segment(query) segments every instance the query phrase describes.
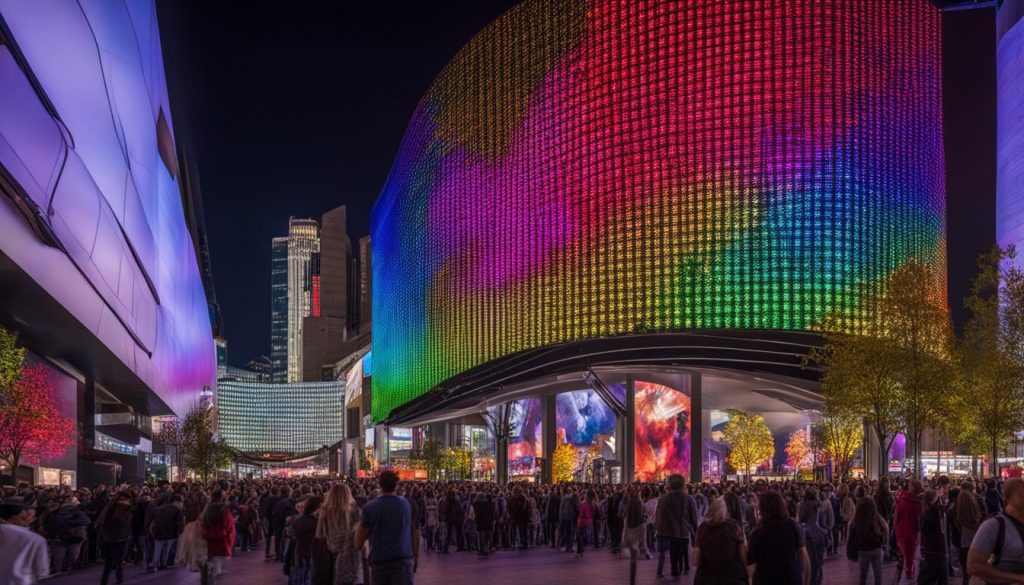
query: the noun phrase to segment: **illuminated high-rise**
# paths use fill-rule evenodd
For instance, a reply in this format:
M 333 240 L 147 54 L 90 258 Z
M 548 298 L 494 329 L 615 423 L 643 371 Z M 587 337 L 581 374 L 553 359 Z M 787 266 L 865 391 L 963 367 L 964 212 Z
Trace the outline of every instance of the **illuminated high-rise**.
M 320 251 L 319 224 L 315 219 L 290 218 L 289 223 L 289 232 L 287 242 L 287 343 L 286 382 L 300 382 L 302 376 L 303 319 L 311 314 L 312 304 L 312 283 L 313 255 Z
M 1002 0 L 998 5 L 996 23 L 997 52 L 996 59 L 997 131 L 996 200 L 996 232 L 998 245 L 1004 247 L 1012 245 L 1016 247 L 1018 263 L 1024 258 L 1024 0 Z
M 285 382 L 287 377 L 288 335 L 288 237 L 277 237 L 272 239 L 271 276 L 271 341 L 270 358 L 272 366 L 272 381 L 277 382 Z

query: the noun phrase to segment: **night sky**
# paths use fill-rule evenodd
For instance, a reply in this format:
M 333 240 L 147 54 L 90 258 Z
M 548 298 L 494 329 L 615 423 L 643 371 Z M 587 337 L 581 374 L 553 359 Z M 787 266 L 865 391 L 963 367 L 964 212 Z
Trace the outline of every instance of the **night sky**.
M 359 2 L 311 3 L 160 0 L 158 4 L 165 61 L 177 135 L 198 162 L 217 298 L 223 311 L 230 363 L 241 366 L 255 356 L 270 353 L 270 238 L 286 233 L 288 216 L 315 217 L 339 205 L 348 204 L 349 232 L 353 240 L 369 232 L 369 211 L 385 180 L 406 125 L 418 101 L 448 60 L 482 27 L 516 3 L 512 0 L 446 0 L 442 2 Z M 957 323 L 963 320 L 962 298 L 968 290 L 976 256 L 994 243 L 994 14 L 992 9 L 944 15 L 944 63 L 950 303 Z

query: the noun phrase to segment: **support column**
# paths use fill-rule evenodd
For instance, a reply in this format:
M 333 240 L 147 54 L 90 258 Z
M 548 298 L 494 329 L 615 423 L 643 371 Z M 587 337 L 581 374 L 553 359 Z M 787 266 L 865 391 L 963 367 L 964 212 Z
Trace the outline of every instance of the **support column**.
M 541 397 L 542 415 L 542 443 L 543 463 L 541 471 L 543 483 L 552 483 L 552 455 L 556 446 L 557 440 L 556 417 L 556 394 L 550 394 L 545 396 Z
M 630 483 L 634 481 L 635 476 L 635 383 L 632 376 L 628 376 L 626 380 L 626 393 L 625 400 L 626 412 L 624 428 L 624 436 L 621 441 L 622 449 L 620 460 L 622 464 L 622 483 Z
M 703 457 L 704 453 L 703 442 L 704 435 L 703 422 L 702 389 L 702 380 L 700 372 L 689 373 L 690 379 L 690 398 L 691 404 L 690 421 L 691 451 L 690 474 L 689 482 L 701 482 L 703 473 Z

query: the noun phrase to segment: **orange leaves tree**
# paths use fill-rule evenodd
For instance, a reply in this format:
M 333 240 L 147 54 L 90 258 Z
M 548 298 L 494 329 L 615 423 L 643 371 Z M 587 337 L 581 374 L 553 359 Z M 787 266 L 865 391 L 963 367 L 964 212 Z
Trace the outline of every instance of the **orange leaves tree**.
M 785 450 L 787 457 L 787 466 L 791 467 L 798 475 L 801 470 L 807 469 L 811 467 L 811 447 L 807 432 L 802 429 L 798 429 L 790 434 Z
M 16 347 L 13 335 L 0 328 L 0 359 L 4 372 L 0 377 L 0 459 L 15 473 L 22 462 L 37 463 L 60 455 L 73 443 L 75 436 L 75 422 L 61 414 L 58 407 L 59 399 L 52 376 L 44 365 L 28 365 L 24 363 L 24 350 Z

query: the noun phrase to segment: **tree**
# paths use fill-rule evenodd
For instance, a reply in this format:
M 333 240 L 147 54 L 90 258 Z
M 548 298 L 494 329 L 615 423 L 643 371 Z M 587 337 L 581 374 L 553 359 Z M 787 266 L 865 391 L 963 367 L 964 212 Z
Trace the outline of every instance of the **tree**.
M 552 454 L 552 479 L 553 483 L 572 481 L 574 477 L 574 473 L 578 464 L 578 459 L 579 455 L 578 450 L 566 443 L 562 443 L 557 446 Z
M 24 363 L 25 349 L 17 346 L 17 339 L 15 335 L 0 327 L 0 392 L 4 391 L 13 385 L 19 378 Z
M 512 421 L 517 408 L 522 410 L 522 404 L 515 402 L 505 402 L 493 407 L 485 409 L 482 414 L 496 442 L 496 463 L 497 481 L 500 486 L 508 482 L 508 456 L 509 440 L 513 431 Z
M 963 421 L 958 438 L 977 450 L 987 450 L 990 455 L 990 474 L 998 474 L 998 451 L 1021 430 L 1024 419 L 1024 273 L 1015 263 L 1015 251 L 1012 247 L 1005 250 L 996 248 L 979 258 L 979 270 L 965 304 L 972 315 L 964 328 L 959 354 L 963 374 L 959 413 Z
M 879 473 L 883 475 L 888 472 L 888 452 L 899 431 L 903 428 L 899 407 L 896 369 L 900 366 L 893 358 L 893 343 L 882 335 L 877 320 L 866 321 L 862 335 L 845 332 L 837 319 L 827 319 L 822 327 L 823 343 L 821 347 L 812 349 L 805 359 L 805 367 L 812 364 L 823 371 L 821 382 L 825 412 L 836 417 L 859 416 L 866 420 L 878 439 L 879 447 Z
M 158 441 L 173 450 L 173 458 L 178 470 L 178 479 L 182 478 L 187 468 L 206 481 L 211 476 L 215 476 L 218 470 L 229 464 L 236 456 L 235 451 L 222 439 L 216 437 L 213 426 L 215 411 L 195 404 L 181 419 L 175 418 L 164 421 L 156 437 Z
M 443 461 L 442 465 L 446 475 L 446 479 L 458 479 L 467 480 L 471 478 L 472 470 L 472 458 L 469 449 L 454 448 L 450 448 L 443 451 Z
M 863 443 L 863 426 L 862 419 L 854 414 L 843 412 L 832 412 L 826 409 L 821 422 L 822 436 L 822 443 L 826 454 L 832 460 L 836 474 L 844 480 L 849 473 L 854 456 Z
M 770 430 L 762 416 L 755 414 L 751 414 L 736 410 L 729 410 L 730 418 L 723 431 L 723 439 L 730 446 L 729 463 L 736 469 L 745 473 L 748 481 L 750 476 L 760 464 L 773 457 L 775 453 L 775 444 Z
M 442 445 L 439 441 L 432 439 L 428 439 L 422 445 L 420 456 L 423 465 L 427 472 L 430 481 L 438 481 L 440 472 L 443 466 L 444 460 L 444 449 Z
M 3 388 L 0 394 L 0 458 L 15 475 L 21 462 L 38 463 L 47 459 L 60 456 L 75 440 L 75 422 L 68 417 L 62 416 L 57 406 L 59 401 L 50 373 L 43 365 L 22 365 L 14 382 Z M 10 365 L 7 359 L 3 359 L 3 368 Z
M 922 435 L 926 426 L 938 424 L 944 417 L 943 407 L 947 401 L 935 399 L 953 392 L 956 377 L 954 366 L 954 342 L 941 279 L 930 264 L 910 259 L 893 272 L 885 286 L 878 308 L 881 332 L 892 342 L 891 358 L 898 366 L 894 370 L 897 391 L 896 396 L 897 412 L 912 443 L 915 475 L 920 475 L 922 470 L 921 453 Z
M 801 469 L 811 468 L 811 450 L 810 443 L 807 431 L 803 429 L 798 429 L 790 434 L 785 451 L 787 455 L 787 466 L 792 467 L 798 476 Z

